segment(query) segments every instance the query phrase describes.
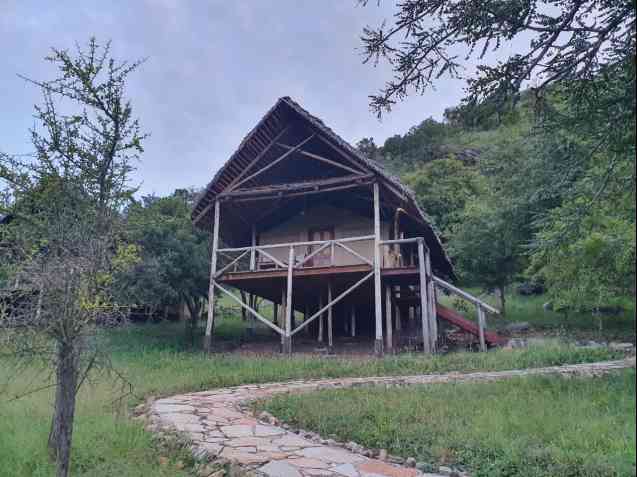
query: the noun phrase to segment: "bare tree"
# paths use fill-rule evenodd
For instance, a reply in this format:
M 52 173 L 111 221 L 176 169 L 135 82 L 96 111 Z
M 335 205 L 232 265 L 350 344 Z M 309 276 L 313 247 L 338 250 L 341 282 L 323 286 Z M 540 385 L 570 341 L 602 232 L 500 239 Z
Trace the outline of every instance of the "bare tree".
M 97 327 L 119 320 L 119 313 L 111 298 L 112 275 L 117 268 L 125 265 L 118 248 L 119 212 L 135 191 L 128 185 L 133 163 L 142 151 L 142 141 L 145 137 L 125 95 L 126 79 L 142 62 L 115 61 L 110 55 L 110 42 L 100 46 L 94 38 L 84 48 L 77 46 L 74 52 L 54 49 L 46 59 L 58 69 L 59 77 L 51 81 L 25 80 L 41 88 L 44 104 L 35 107 L 36 126 L 30 131 L 36 154 L 25 161 L 4 157 L 0 166 L 0 177 L 11 190 L 13 219 L 10 236 L 0 248 L 0 253 L 13 261 L 13 288 L 5 292 L 0 307 L 0 327 L 11 336 L 17 351 L 24 356 L 46 356 L 55 370 L 55 401 L 49 441 L 50 455 L 57 463 L 57 476 L 68 476 L 77 392 L 91 370 L 104 361 L 94 335 Z

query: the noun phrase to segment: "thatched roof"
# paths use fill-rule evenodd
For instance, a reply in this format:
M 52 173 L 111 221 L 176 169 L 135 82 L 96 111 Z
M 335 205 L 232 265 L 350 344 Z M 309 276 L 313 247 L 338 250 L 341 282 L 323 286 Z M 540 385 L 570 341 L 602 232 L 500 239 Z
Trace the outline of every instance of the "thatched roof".
M 319 134 L 326 144 L 366 170 L 374 174 L 387 192 L 393 195 L 400 204 L 411 213 L 411 217 L 418 221 L 421 230 L 431 251 L 433 265 L 437 272 L 448 277 L 453 276 L 452 265 L 431 222 L 417 203 L 413 192 L 396 177 L 390 174 L 378 163 L 366 157 L 339 136 L 320 119 L 314 116 L 289 97 L 285 96 L 279 99 L 242 141 L 237 149 L 226 163 L 219 169 L 198 199 L 192 213 L 193 220 L 200 226 L 210 222 L 212 204 L 218 194 L 222 193 L 235 178 L 247 167 L 251 165 L 257 168 L 272 161 L 275 156 L 265 155 L 255 164 L 251 164 L 269 144 L 291 124 L 299 125 L 306 131 L 311 131 Z M 247 183 L 253 187 L 257 185 Z

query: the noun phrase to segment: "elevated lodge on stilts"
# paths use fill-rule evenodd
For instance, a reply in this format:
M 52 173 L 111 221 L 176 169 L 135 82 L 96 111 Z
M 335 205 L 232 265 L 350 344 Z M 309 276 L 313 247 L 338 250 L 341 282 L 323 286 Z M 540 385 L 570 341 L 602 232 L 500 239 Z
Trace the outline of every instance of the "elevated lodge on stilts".
M 482 350 L 498 342 L 498 336 L 485 330 L 485 312 L 498 313 L 492 307 L 449 283 L 453 278 L 453 269 L 438 237 L 409 190 L 375 163 L 364 156 L 289 97 L 279 99 L 241 143 L 238 149 L 218 172 L 200 197 L 192 213 L 193 223 L 213 234 L 209 297 L 211 305 L 219 294 L 227 294 L 254 317 L 280 335 L 282 352 L 290 353 L 298 333 L 307 334 L 331 347 L 338 336 L 368 336 L 376 354 L 393 351 L 407 340 L 431 354 L 437 350 L 439 321 L 444 320 L 476 336 Z M 477 324 L 438 304 L 435 295 L 440 288 L 459 295 L 477 306 Z M 255 309 L 253 297 L 260 297 L 274 303 L 273 319 L 269 320 Z M 214 306 L 209 306 L 205 340 L 209 349 L 214 327 Z M 249 299 L 245 303 L 232 289 L 242 290 Z

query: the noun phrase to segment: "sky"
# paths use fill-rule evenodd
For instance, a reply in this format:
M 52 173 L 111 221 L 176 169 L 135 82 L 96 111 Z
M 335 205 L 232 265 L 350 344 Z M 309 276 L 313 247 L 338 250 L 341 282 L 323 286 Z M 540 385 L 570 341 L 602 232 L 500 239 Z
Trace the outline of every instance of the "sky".
M 75 42 L 84 43 L 93 35 L 101 42 L 111 39 L 113 56 L 120 59 L 148 59 L 132 76 L 127 90 L 137 117 L 150 136 L 144 143 L 145 151 L 133 177 L 141 193 L 165 195 L 180 187 L 203 187 L 234 151 L 243 137 L 281 96 L 290 96 L 353 144 L 363 137 L 373 137 L 378 145 L 393 134 L 401 134 L 430 116 L 440 120 L 445 109 L 458 103 L 463 95 L 464 81 L 443 79 L 425 95 L 413 95 L 380 121 L 369 109 L 368 96 L 378 91 L 392 73 L 385 64 L 376 67 L 362 63 L 360 35 L 365 25 L 377 26 L 384 20 L 391 21 L 394 1 L 371 2 L 364 8 L 355 0 L 275 0 L 216 1 L 163 0 L 57 1 L 0 0 L 0 151 L 16 154 L 31 153 L 28 129 L 33 126 L 33 106 L 41 100 L 38 89 L 18 77 L 18 73 L 37 80 L 53 79 L 55 72 L 43 59 L 51 48 L 74 48 Z

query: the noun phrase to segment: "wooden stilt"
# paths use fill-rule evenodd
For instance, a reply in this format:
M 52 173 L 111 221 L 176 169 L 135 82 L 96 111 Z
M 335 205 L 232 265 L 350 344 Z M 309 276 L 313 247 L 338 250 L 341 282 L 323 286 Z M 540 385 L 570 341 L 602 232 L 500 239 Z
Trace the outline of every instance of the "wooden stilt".
M 204 341 L 204 349 L 207 353 L 211 351 L 212 341 L 212 334 L 214 327 L 215 279 L 217 264 L 217 253 L 219 238 L 220 203 L 221 202 L 215 200 L 214 208 L 213 231 L 213 238 L 211 258 L 210 279 L 208 297 L 208 310 L 206 327 Z
M 422 329 L 423 339 L 423 347 L 425 353 L 431 353 L 430 321 L 429 316 L 430 310 L 428 300 L 428 290 L 426 272 L 424 245 L 424 241 L 422 238 L 418 240 L 419 276 L 420 298 L 420 309 Z
M 427 295 L 429 310 L 429 324 L 430 328 L 431 350 L 432 353 L 436 353 L 438 331 L 437 333 L 437 312 L 435 292 L 435 286 L 433 278 L 429 251 L 427 249 L 425 256 L 425 268 L 427 280 L 427 287 L 428 295 Z
M 487 349 L 485 338 L 485 313 L 483 308 L 479 305 L 477 305 L 478 320 L 479 330 L 479 334 L 480 350 L 484 352 L 488 350 Z
M 278 315 L 279 311 L 278 308 L 278 304 L 277 302 L 273 302 L 273 313 L 272 317 L 273 321 L 278 327 L 279 324 Z
M 396 304 L 394 309 L 395 311 L 395 327 L 396 331 L 400 332 L 402 327 L 402 314 L 400 306 L 398 304 L 398 300 L 396 300 Z M 397 298 L 402 298 L 402 287 L 398 286 L 396 288 Z
M 328 311 L 327 322 L 328 344 L 328 349 L 330 353 L 333 348 L 333 307 L 329 307 Z M 328 291 L 327 302 L 330 303 L 332 302 L 332 285 L 331 281 L 328 281 Z
M 323 328 L 323 320 L 324 316 L 322 312 L 318 319 L 318 335 L 317 340 L 319 343 L 323 343 L 323 333 L 324 335 Z M 323 300 L 322 293 L 319 298 L 319 310 L 323 308 Z
M 356 312 L 355 305 L 352 305 L 351 309 L 351 313 L 350 332 L 351 336 L 354 337 L 356 336 Z
M 393 351 L 393 336 L 392 313 L 392 299 L 391 286 L 386 284 L 385 289 L 385 313 L 386 335 L 386 351 L 391 354 Z
M 381 259 L 380 246 L 381 234 L 380 211 L 379 185 L 377 181 L 373 185 L 374 228 L 374 293 L 375 315 L 375 344 L 374 348 L 375 354 L 379 356 L 383 354 L 383 341 L 382 318 L 382 306 L 381 299 L 382 295 L 381 284 Z
M 291 333 L 293 325 L 292 324 L 294 310 L 293 309 L 293 278 L 294 256 L 294 246 L 290 246 L 289 249 L 287 283 L 286 305 L 285 328 L 285 333 L 283 341 L 283 352 L 289 354 L 292 352 L 291 342 Z

